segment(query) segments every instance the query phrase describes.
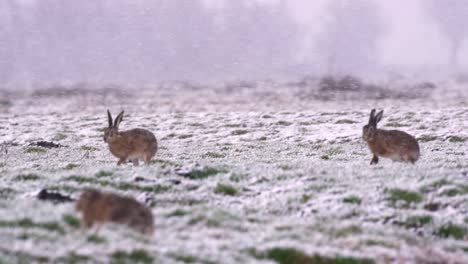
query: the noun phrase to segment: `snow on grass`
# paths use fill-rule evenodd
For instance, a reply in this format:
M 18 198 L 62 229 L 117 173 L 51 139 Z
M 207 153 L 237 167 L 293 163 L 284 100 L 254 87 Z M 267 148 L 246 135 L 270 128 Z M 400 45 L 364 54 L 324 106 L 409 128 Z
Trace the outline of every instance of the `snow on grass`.
M 281 263 L 321 261 L 325 263 L 378 263 L 388 261 L 417 262 L 427 260 L 443 262 L 467 261 L 468 193 L 468 161 L 466 157 L 468 132 L 468 105 L 455 98 L 451 101 L 432 99 L 404 101 L 395 100 L 338 102 L 306 101 L 294 97 L 294 92 L 277 87 L 266 100 L 260 92 L 243 90 L 236 99 L 222 91 L 188 90 L 176 95 L 169 90 L 163 92 L 170 97 L 159 97 L 159 91 L 143 90 L 141 94 L 127 97 L 97 97 L 89 102 L 79 95 L 65 99 L 52 97 L 15 99 L 9 110 L 0 114 L 0 118 L 10 125 L 1 127 L 0 190 L 0 262 L 70 262 L 74 261 L 105 262 L 118 259 L 129 262 L 192 263 Z M 110 224 L 88 231 L 80 229 L 80 217 L 74 210 L 73 203 L 55 204 L 35 199 L 38 191 L 45 188 L 76 198 L 82 189 L 92 187 L 132 196 L 151 207 L 155 218 L 156 231 L 152 237 L 142 236 L 125 227 Z M 154 132 L 160 142 L 156 159 L 148 166 L 133 167 L 130 163 L 117 168 L 117 159 L 111 156 L 102 138 L 102 129 L 106 124 L 106 108 L 115 112 L 125 108 L 127 114 L 120 128 L 144 127 Z M 372 107 L 386 110 L 380 128 L 401 129 L 418 137 L 423 155 L 415 165 L 396 163 L 384 159 L 376 166 L 369 165 L 372 156 L 361 138 L 361 132 Z M 40 140 L 59 142 L 60 148 L 42 148 L 29 145 Z

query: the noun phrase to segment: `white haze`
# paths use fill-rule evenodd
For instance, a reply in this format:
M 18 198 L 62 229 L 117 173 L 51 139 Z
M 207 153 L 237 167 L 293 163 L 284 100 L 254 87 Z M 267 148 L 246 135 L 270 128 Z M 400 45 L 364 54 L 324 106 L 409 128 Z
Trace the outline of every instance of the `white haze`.
M 373 0 L 343 1 L 275 0 L 242 1 L 205 0 L 100 0 L 67 1 L 55 0 L 5 0 L 0 3 L 0 84 L 22 83 L 84 82 L 146 84 L 167 80 L 189 80 L 206 81 L 231 79 L 298 78 L 307 75 L 336 74 L 355 74 L 366 77 L 394 74 L 405 76 L 444 77 L 468 69 L 468 45 L 465 37 L 461 42 L 455 66 L 450 57 L 451 42 L 436 20 L 436 15 L 430 12 L 427 3 L 436 1 L 407 0 L 379 1 Z M 326 33 L 334 18 L 327 10 L 331 2 L 355 5 L 344 13 L 355 23 L 349 23 L 348 31 L 330 38 Z M 365 12 L 361 8 L 376 4 L 368 13 L 373 20 L 367 23 Z M 458 0 L 445 1 L 448 6 Z M 373 28 L 373 33 L 365 33 L 369 28 Z M 457 26 L 464 27 L 468 26 L 464 22 Z M 468 9 L 467 1 L 462 10 Z

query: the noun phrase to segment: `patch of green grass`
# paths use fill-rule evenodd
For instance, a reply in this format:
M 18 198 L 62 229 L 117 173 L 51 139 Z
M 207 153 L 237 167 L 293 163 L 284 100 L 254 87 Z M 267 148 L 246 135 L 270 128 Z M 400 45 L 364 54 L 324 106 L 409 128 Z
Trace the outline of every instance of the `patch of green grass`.
M 80 147 L 82 149 L 80 150 L 89 151 L 97 151 L 98 149 L 98 148 L 91 146 L 84 145 Z
M 212 167 L 206 167 L 199 169 L 195 169 L 184 175 L 184 177 L 186 177 L 190 179 L 204 179 L 217 174 L 226 172 L 224 170 Z
M 447 138 L 449 142 L 455 143 L 464 142 L 465 142 L 466 139 L 462 137 L 458 136 L 448 136 Z
M 369 246 L 376 246 L 390 248 L 395 248 L 395 245 L 390 242 L 381 240 L 369 239 L 365 241 L 365 244 Z
M 421 202 L 423 198 L 422 195 L 417 192 L 410 191 L 396 188 L 388 190 L 389 195 L 388 199 L 393 203 L 400 201 L 404 202 L 407 206 L 408 205 L 412 203 L 417 203 Z
M 250 254 L 258 259 L 268 259 L 274 261 L 279 264 L 371 264 L 376 262 L 370 259 L 347 257 L 340 256 L 332 257 L 326 257 L 318 255 L 311 256 L 304 253 L 296 249 L 292 248 L 273 248 L 261 253 L 260 253 L 253 249 L 248 250 Z
M 56 185 L 52 186 L 49 186 L 46 188 L 45 189 L 53 191 L 64 191 L 69 193 L 73 193 L 81 190 L 81 189 L 74 186 L 68 185 Z
M 336 234 L 336 237 L 343 237 L 351 235 L 358 234 L 362 233 L 362 229 L 358 226 L 354 225 L 350 225 L 350 226 L 337 230 L 335 234 Z
M 39 180 L 41 177 L 36 174 L 20 174 L 22 175 L 18 175 L 15 177 L 15 181 L 32 181 Z
M 28 153 L 45 153 L 47 150 L 45 148 L 39 147 L 29 147 L 25 149 L 25 152 Z
M 440 179 L 442 180 L 438 180 L 420 188 L 420 191 L 426 193 L 432 191 L 436 189 L 438 189 L 443 186 L 452 184 L 451 182 L 445 179 Z
M 224 127 L 233 128 L 238 128 L 242 126 L 241 124 L 227 124 L 225 125 L 224 126 Z
M 396 122 L 391 122 L 384 125 L 387 127 L 407 127 L 411 126 L 409 124 L 405 124 Z
M 57 134 L 56 133 L 52 139 L 52 140 L 56 141 L 60 141 L 66 139 L 67 137 L 67 135 L 62 133 L 58 133 Z
M 72 163 L 67 164 L 64 168 L 66 170 L 71 170 L 75 168 L 79 167 L 79 165 Z
M 196 123 L 198 122 L 194 123 L 190 123 L 187 125 L 194 127 L 203 127 L 205 126 L 201 123 Z
M 218 183 L 214 190 L 214 191 L 216 194 L 220 194 L 232 196 L 235 196 L 238 192 L 236 188 L 234 186 L 223 184 Z
M 112 263 L 118 264 L 129 263 L 139 263 L 150 264 L 154 263 L 155 259 L 149 253 L 144 250 L 133 250 L 133 251 L 129 253 L 122 251 L 117 251 L 112 254 Z
M 467 228 L 461 225 L 457 225 L 452 223 L 447 224 L 440 227 L 436 230 L 434 231 L 434 235 L 444 238 L 453 238 L 459 240 L 464 239 L 464 237 L 468 235 L 468 232 Z
M 79 228 L 80 226 L 80 220 L 77 218 L 69 214 L 65 214 L 63 217 L 63 221 L 69 226 L 75 228 Z
M 87 241 L 93 243 L 99 244 L 107 242 L 106 241 L 106 239 L 97 235 L 90 235 L 89 237 L 88 235 Z
M 0 252 L 0 263 L 6 263 L 4 264 L 11 263 L 51 263 L 50 259 L 46 256 L 42 256 L 34 255 L 20 251 L 13 251 L 3 250 L 3 248 Z M 2 257 L 5 256 L 8 261 L 4 261 L 1 257 Z
M 127 190 L 133 190 L 145 192 L 160 193 L 169 190 L 170 188 L 169 186 L 157 185 L 141 185 L 125 182 L 117 182 L 105 180 L 100 180 L 93 178 L 85 177 L 73 175 L 64 179 L 67 181 L 73 181 L 79 183 L 89 183 L 95 185 L 105 186 L 109 186 L 115 188 L 126 191 Z
M 173 254 L 172 257 L 176 260 L 180 262 L 189 263 L 193 263 L 198 262 L 198 259 L 195 257 L 191 255 L 183 255 Z
M 208 152 L 204 154 L 203 153 L 202 158 L 216 158 L 214 159 L 222 158 L 226 157 L 226 155 L 221 153 L 212 152 Z
M 425 225 L 432 223 L 433 219 L 432 220 L 432 216 L 428 215 L 415 215 L 407 218 L 402 224 L 407 228 L 419 228 Z
M 62 226 L 57 222 L 41 222 L 37 223 L 33 221 L 29 218 L 21 218 L 23 219 L 8 221 L 0 220 L 0 227 L 12 228 L 16 227 L 25 228 L 23 229 L 35 228 L 39 228 L 57 232 L 62 234 L 65 233 L 65 232 Z
M 180 139 L 185 139 L 193 137 L 193 135 L 189 134 L 182 134 L 177 137 Z
M 160 193 L 170 190 L 170 186 L 165 186 L 157 184 L 155 185 L 139 185 L 126 182 L 117 182 L 119 183 L 115 183 L 111 184 L 111 186 L 125 191 L 128 190 L 134 190 L 143 192 Z
M 230 181 L 235 182 L 239 182 L 243 180 L 247 179 L 247 175 L 244 174 L 232 173 L 229 178 Z
M 360 205 L 362 201 L 360 200 L 362 199 L 357 196 L 352 195 L 352 196 L 345 197 L 342 201 L 345 203 L 357 204 Z
M 420 142 L 428 142 L 437 140 L 437 136 L 426 135 L 422 135 L 416 139 Z
M 346 119 L 341 119 L 339 120 L 338 120 L 334 123 L 337 124 L 354 124 L 358 122 L 352 120 Z
M 281 121 L 283 120 L 279 121 L 278 120 L 277 124 L 283 126 L 289 126 L 293 123 L 286 121 Z
M 302 203 L 306 203 L 310 200 L 311 196 L 312 195 L 304 194 L 303 194 L 300 200 Z
M 445 190 L 440 194 L 442 195 L 451 197 L 455 196 L 468 194 L 468 185 L 460 185 L 462 184 L 456 186 L 456 187 Z
M 240 135 L 244 135 L 250 132 L 247 130 L 237 129 L 239 130 L 235 130 L 231 132 L 231 135 L 239 136 Z
M 109 171 L 101 170 L 94 175 L 99 178 L 108 177 L 113 175 L 113 172 Z
M 191 213 L 182 209 L 176 209 L 176 210 L 166 215 L 168 217 L 177 217 L 184 216 L 189 214 Z
M 156 159 L 158 160 L 155 160 L 151 161 L 151 164 L 160 164 L 161 168 L 176 167 L 180 165 L 175 162 L 168 160 Z
M 69 264 L 84 263 L 92 263 L 90 262 L 91 258 L 89 256 L 77 254 L 75 252 L 71 252 L 65 257 L 61 257 L 57 259 L 55 263 L 65 263 Z
M 282 170 L 284 171 L 288 171 L 293 169 L 293 166 L 285 164 L 277 166 Z

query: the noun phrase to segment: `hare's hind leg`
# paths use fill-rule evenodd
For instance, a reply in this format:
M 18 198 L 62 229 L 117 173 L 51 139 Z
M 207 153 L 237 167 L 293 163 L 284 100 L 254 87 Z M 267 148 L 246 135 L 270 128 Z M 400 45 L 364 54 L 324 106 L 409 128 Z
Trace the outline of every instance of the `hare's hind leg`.
M 379 160 L 378 156 L 374 155 L 373 156 L 373 157 L 370 163 L 370 165 L 372 165 L 377 164 Z
M 122 159 L 121 157 L 117 163 L 117 165 L 120 165 L 126 162 L 127 161 L 127 157 L 123 157 Z

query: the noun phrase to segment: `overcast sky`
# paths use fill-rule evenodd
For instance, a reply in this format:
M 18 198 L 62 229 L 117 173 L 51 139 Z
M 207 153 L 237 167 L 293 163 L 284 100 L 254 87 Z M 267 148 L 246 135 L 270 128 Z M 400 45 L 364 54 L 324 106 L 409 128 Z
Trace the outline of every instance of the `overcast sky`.
M 385 33 L 378 43 L 378 61 L 385 66 L 398 68 L 403 71 L 407 69 L 416 69 L 421 67 L 439 69 L 443 68 L 448 65 L 450 43 L 436 23 L 430 16 L 422 4 L 423 0 L 402 0 L 380 1 L 375 0 L 379 7 L 386 25 Z M 319 35 L 324 29 L 324 10 L 328 3 L 334 0 L 283 0 L 296 22 L 301 25 L 302 45 L 294 54 L 296 61 L 307 63 L 314 62 L 316 54 L 311 53 L 311 48 L 314 44 L 315 36 Z M 468 69 L 468 41 L 464 40 L 459 57 L 460 66 Z M 211 8 L 222 10 L 224 2 L 232 0 L 202 0 Z M 33 7 L 41 4 L 39 0 L 16 0 L 16 3 L 21 3 L 24 8 Z M 128 2 L 136 5 L 149 2 L 144 0 L 136 0 Z M 266 3 L 276 3 L 282 0 L 255 0 Z M 16 66 L 20 68 L 25 66 Z

